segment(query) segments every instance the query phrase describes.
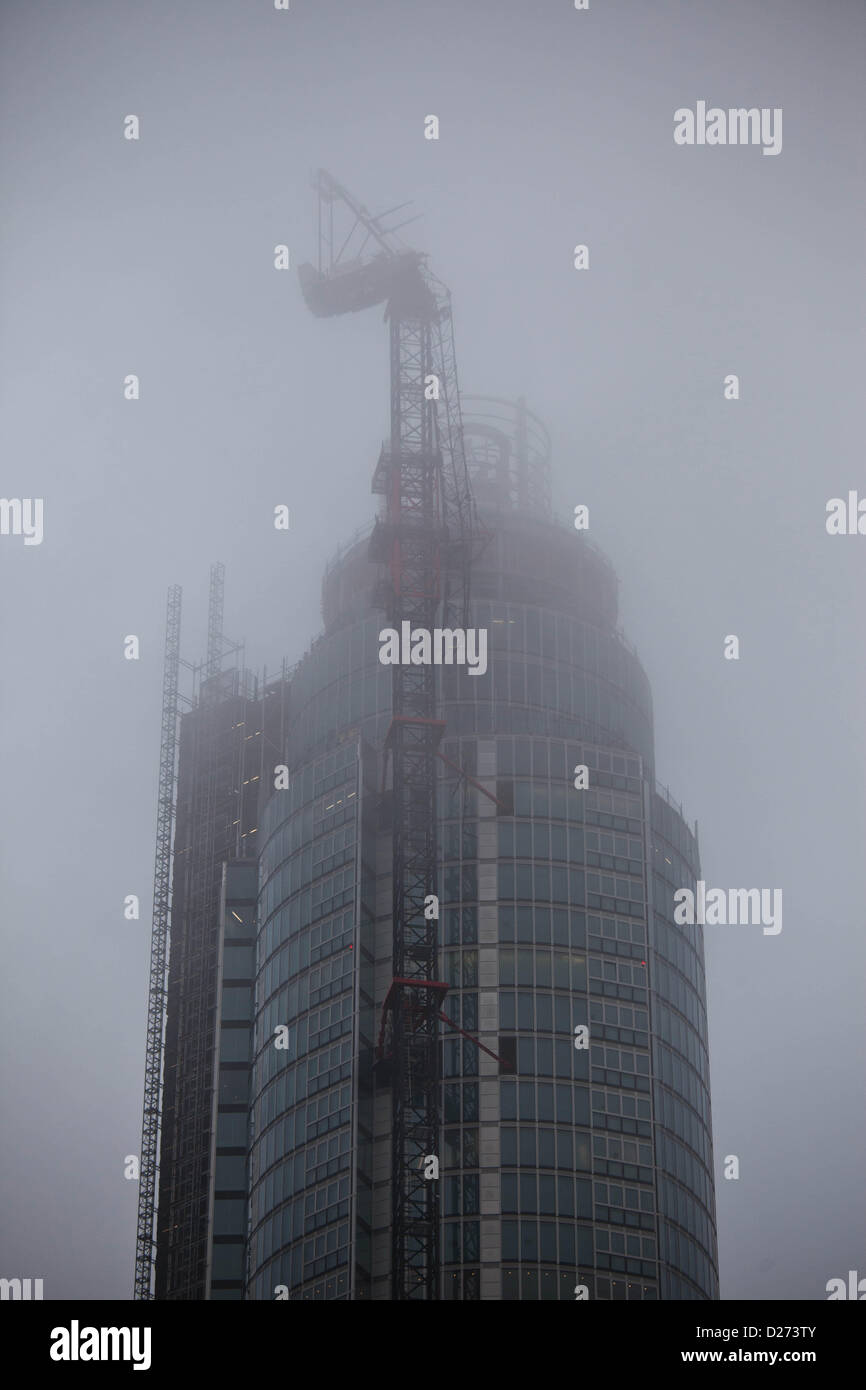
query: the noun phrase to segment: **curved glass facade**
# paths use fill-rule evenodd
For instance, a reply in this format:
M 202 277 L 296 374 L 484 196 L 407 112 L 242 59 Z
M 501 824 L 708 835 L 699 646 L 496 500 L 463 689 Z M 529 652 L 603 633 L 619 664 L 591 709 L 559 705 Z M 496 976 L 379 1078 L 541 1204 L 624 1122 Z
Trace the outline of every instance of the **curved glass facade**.
M 454 667 L 440 667 L 440 707 L 446 726 L 440 787 L 440 974 L 449 986 L 442 1029 L 442 1297 L 462 1300 L 571 1299 L 584 1287 L 590 1299 L 705 1299 L 718 1297 L 703 950 L 699 935 L 673 923 L 673 892 L 699 876 L 698 845 L 678 810 L 655 789 L 651 694 L 639 659 L 616 630 L 616 579 L 606 560 L 573 531 L 504 510 L 488 517 L 496 533 L 473 573 L 471 626 L 488 630 L 488 670 L 480 677 Z M 360 542 L 329 570 L 325 583 L 326 632 L 292 675 L 286 755 L 292 786 L 271 796 L 261 827 L 248 1298 L 387 1299 L 389 1271 L 390 1100 L 372 1079 L 375 1036 L 390 978 L 390 839 L 379 754 L 390 718 L 391 672 L 378 661 L 380 619 L 370 605 L 377 573 Z M 588 768 L 588 787 L 574 788 L 577 766 Z

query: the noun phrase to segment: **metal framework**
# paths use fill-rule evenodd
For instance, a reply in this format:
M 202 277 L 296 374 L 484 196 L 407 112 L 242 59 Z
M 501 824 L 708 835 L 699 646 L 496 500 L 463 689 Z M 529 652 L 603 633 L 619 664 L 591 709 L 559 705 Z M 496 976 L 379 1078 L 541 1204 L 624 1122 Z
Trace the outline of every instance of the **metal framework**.
M 206 659 L 196 665 L 180 658 L 180 588 L 170 589 L 167 618 L 154 902 L 135 1290 L 135 1299 L 198 1299 L 206 1297 L 208 1202 L 212 1128 L 214 1017 L 217 942 L 215 929 L 221 869 L 227 859 L 254 856 L 263 776 L 283 741 L 288 673 L 284 662 L 280 679 L 262 691 L 243 668 L 243 645 L 229 641 L 223 633 L 224 564 L 211 565 Z M 179 692 L 179 667 L 190 676 L 192 699 Z M 234 657 L 233 667 L 223 670 L 225 657 Z M 178 719 L 183 706 L 189 710 L 185 720 Z
M 243 778 L 248 692 L 241 645 L 228 642 L 223 635 L 224 566 L 218 562 L 210 570 L 207 655 L 203 664 L 180 663 L 192 673 L 194 703 L 180 740 L 173 887 L 172 951 L 168 981 L 155 1281 L 155 1296 L 161 1299 L 200 1299 L 205 1297 L 208 1241 L 208 1201 L 212 1132 L 214 1017 L 218 944 L 216 929 L 221 865 L 226 858 L 244 853 L 244 795 Z M 223 672 L 223 658 L 231 652 L 241 663 Z M 254 815 L 255 806 L 247 799 L 247 815 Z
M 385 497 L 385 516 L 374 526 L 369 556 L 388 566 L 382 601 L 392 626 L 433 629 L 443 601 L 448 608 L 447 574 L 459 574 L 463 620 L 468 614 L 470 562 L 478 534 L 464 452 L 449 292 L 426 268 L 424 255 L 398 244 L 383 215 L 376 218 L 322 169 L 313 178 L 318 194 L 319 251 L 317 271 L 309 264 L 298 269 L 307 305 L 318 317 L 353 312 L 385 301 L 390 338 L 390 438 L 377 463 L 372 488 Z M 392 667 L 392 718 L 386 742 L 392 768 L 393 979 L 383 1008 L 382 1031 L 392 1090 L 392 1299 L 439 1299 L 440 1183 L 425 1179 L 425 1157 L 438 1153 L 440 1122 L 439 1021 L 446 986 L 438 979 L 438 915 L 427 903 L 437 892 L 437 750 L 445 725 L 436 716 L 436 672 L 430 664 Z M 335 232 L 335 218 L 348 213 L 348 231 L 341 242 Z M 369 242 L 377 249 L 364 259 Z
M 208 679 L 220 672 L 224 646 L 223 629 L 225 566 L 221 561 L 211 565 L 210 574 L 206 668 L 205 674 Z
M 153 887 L 153 909 L 147 1017 L 146 1055 L 141 1146 L 134 1296 L 138 1300 L 152 1300 L 155 1256 L 155 1216 L 161 1105 L 171 897 L 172 840 L 177 769 L 178 693 L 182 591 L 177 584 L 168 589 L 164 656 L 156 844 Z

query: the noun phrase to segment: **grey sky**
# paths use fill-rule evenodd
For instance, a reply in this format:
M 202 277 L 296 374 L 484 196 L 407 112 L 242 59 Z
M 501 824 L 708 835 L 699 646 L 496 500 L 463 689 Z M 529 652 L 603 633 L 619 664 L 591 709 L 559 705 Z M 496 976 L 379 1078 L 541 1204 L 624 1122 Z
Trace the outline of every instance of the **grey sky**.
M 184 585 L 184 655 L 202 653 L 209 562 L 227 563 L 226 627 L 256 667 L 298 657 L 319 628 L 319 577 L 328 553 L 374 511 L 369 478 L 388 424 L 387 347 L 380 312 L 317 322 L 305 311 L 294 274 L 273 270 L 274 243 L 288 243 L 294 265 L 315 255 L 311 168 L 322 164 L 376 211 L 411 198 L 424 219 L 405 232 L 453 291 L 462 390 L 525 398 L 552 431 L 559 506 L 590 505 L 591 533 L 620 573 L 623 626 L 645 662 L 655 698 L 658 773 L 700 828 L 704 876 L 710 885 L 783 888 L 784 930 L 706 929 L 722 1297 L 824 1299 L 826 1280 L 866 1266 L 863 1201 L 864 757 L 864 538 L 826 535 L 825 502 L 865 485 L 860 407 L 864 353 L 863 6 L 853 1 L 594 0 L 584 14 L 567 1 L 294 0 L 287 15 L 265 0 L 74 0 L 51 7 L 7 0 L 0 11 L 0 175 L 5 192 L 0 264 L 0 436 L 3 496 L 45 498 L 43 545 L 0 536 L 2 615 L 2 1275 L 44 1278 L 46 1298 L 131 1296 L 137 1195 L 122 1162 L 139 1148 L 165 587 Z M 784 108 L 784 149 L 675 147 L 672 113 L 697 103 Z M 289 504 L 293 530 L 273 531 L 272 508 Z M 141 636 L 141 662 L 122 660 L 125 634 Z M 740 662 L 722 660 L 725 634 L 741 637 Z M 123 920 L 127 893 L 142 897 L 142 921 Z M 723 1155 L 739 1155 L 740 1181 L 721 1179 Z M 123 377 L 140 375 L 141 401 L 123 400 Z M 572 269 L 575 243 L 589 244 L 590 271 Z M 726 373 L 740 375 L 741 400 L 722 399 Z M 140 142 L 121 137 L 127 113 L 141 118 Z M 439 142 L 422 138 L 428 113 L 441 119 Z

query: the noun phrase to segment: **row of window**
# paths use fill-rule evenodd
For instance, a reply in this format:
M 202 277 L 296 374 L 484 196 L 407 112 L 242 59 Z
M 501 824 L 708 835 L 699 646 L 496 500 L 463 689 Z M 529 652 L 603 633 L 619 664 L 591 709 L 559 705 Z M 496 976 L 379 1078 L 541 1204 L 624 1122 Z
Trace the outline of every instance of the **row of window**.
M 585 1086 L 560 1082 L 554 1083 L 530 1080 L 510 1081 L 503 1079 L 500 1083 L 500 1115 L 502 1120 L 538 1121 L 589 1127 L 589 1089 Z
M 710 1121 L 709 1095 L 705 1085 L 695 1070 L 676 1053 L 658 1039 L 654 1037 L 653 1044 L 654 1074 L 656 1079 L 671 1088 L 697 1111 L 709 1128 Z
M 501 986 L 521 985 L 543 990 L 553 988 L 563 990 L 585 992 L 587 985 L 587 967 L 586 956 L 581 952 L 523 948 L 499 947 L 499 982 Z M 631 983 L 630 967 L 621 967 L 629 970 L 628 983 Z M 601 974 L 601 962 L 596 973 Z
M 574 1026 L 587 1023 L 587 999 L 567 993 L 553 994 L 539 992 L 500 990 L 499 995 L 499 1010 L 500 1028 L 504 1031 L 518 1030 L 537 1033 L 557 1033 L 561 1036 L 573 1034 Z
M 712 1166 L 711 1149 L 708 1126 L 695 1111 L 692 1107 L 664 1086 L 656 1082 L 654 1089 L 654 1098 L 656 1123 L 671 1131 L 696 1152 L 708 1169 Z
M 330 1047 L 296 1064 L 282 1067 L 273 1083 L 266 1086 L 260 1083 L 255 1092 L 258 1096 L 255 1106 L 255 1132 L 260 1135 L 273 1120 L 314 1093 L 333 1083 L 330 1078 L 334 1072 L 351 1065 L 352 1049 L 351 1041 L 347 1040 Z M 268 1056 L 267 1050 L 261 1057 Z
M 560 824 L 539 819 L 522 821 L 510 818 L 499 820 L 497 828 L 498 857 L 504 859 L 532 859 L 538 861 L 563 861 L 570 864 L 591 864 L 598 867 L 635 875 L 643 875 L 643 859 L 640 839 L 624 835 L 603 833 L 574 824 Z M 477 858 L 477 840 L 474 827 L 456 822 L 444 826 L 443 847 L 445 858 Z M 599 844 L 616 847 L 617 854 L 599 852 Z
M 658 954 L 677 970 L 701 999 L 705 994 L 705 976 L 702 958 L 699 953 L 701 944 L 700 928 L 686 926 L 684 930 L 665 921 L 661 908 L 656 904 L 654 924 L 655 928 L 655 944 Z M 684 932 L 690 934 L 688 940 Z
M 500 1163 L 503 1168 L 523 1166 L 534 1168 L 558 1168 L 569 1172 L 590 1171 L 592 1167 L 588 1134 L 576 1130 L 563 1128 L 552 1129 L 523 1126 L 515 1128 L 503 1124 L 500 1130 Z
M 632 1139 L 621 1139 L 606 1135 L 593 1135 L 593 1153 L 597 1172 L 602 1171 L 612 1172 L 616 1166 L 619 1170 L 618 1176 L 638 1177 L 638 1168 L 634 1166 L 640 1164 L 649 1169 L 653 1162 L 651 1145 L 647 1143 L 639 1143 Z M 634 1172 L 624 1171 L 633 1166 Z M 641 1176 L 641 1181 L 650 1181 Z
M 284 895 L 277 891 L 276 878 L 282 866 L 288 870 L 294 865 L 306 867 L 306 880 L 312 879 L 313 856 L 322 840 L 334 842 L 332 836 L 338 832 L 347 842 L 340 848 L 345 851 L 356 838 L 355 822 L 357 807 L 356 775 L 353 768 L 350 781 L 345 781 L 337 793 L 320 797 L 312 803 L 300 801 L 296 781 L 290 789 L 281 790 L 269 801 L 264 813 L 263 830 L 266 837 L 261 853 L 259 873 L 260 915 L 266 918 Z M 275 822 L 279 816 L 279 822 L 268 837 L 268 827 L 272 818 Z M 296 801 L 297 805 L 290 810 L 289 801 Z
M 312 900 L 314 907 L 330 894 L 321 881 L 354 861 L 356 849 L 355 845 L 354 826 L 348 826 L 332 834 L 322 836 L 313 844 L 290 856 L 272 875 L 262 896 L 263 906 L 284 901 L 303 888 L 312 887 Z M 336 839 L 347 839 L 349 844 L 335 852 L 315 859 L 316 853 Z
M 702 1163 L 675 1138 L 660 1126 L 656 1129 L 656 1147 L 658 1167 L 692 1190 L 708 1211 L 714 1210 L 714 1190 L 711 1176 Z
M 500 1179 L 502 1213 L 555 1215 L 564 1220 L 579 1218 L 592 1219 L 592 1183 L 588 1180 L 561 1174 L 557 1175 L 521 1171 L 515 1174 L 503 1172 Z
M 555 739 L 580 737 L 636 746 L 642 743 L 647 756 L 651 756 L 651 733 L 648 721 L 640 714 L 614 699 L 606 713 L 610 722 L 603 724 L 585 717 L 549 710 L 510 705 L 498 697 L 491 701 L 484 698 L 492 693 L 489 686 L 484 690 L 476 690 L 479 681 L 469 678 L 468 697 L 459 704 L 445 703 L 442 713 L 450 731 L 461 736 L 486 736 L 506 730 L 516 734 L 533 734 Z M 616 823 L 616 828 L 640 833 L 640 825 Z M 593 823 L 613 826 L 613 821 L 592 817 Z M 368 733 L 369 737 L 375 738 L 375 733 Z
M 579 869 L 528 863 L 511 863 L 499 861 L 497 865 L 497 896 L 499 901 L 507 901 L 515 899 L 566 904 L 581 906 L 585 904 L 586 885 L 584 871 Z M 473 892 L 464 890 L 462 896 L 470 900 L 477 899 L 477 889 Z M 464 864 L 461 876 L 465 880 L 469 875 Z M 446 890 L 446 900 L 451 901 L 456 895 L 449 895 Z
M 716 1297 L 716 1278 L 713 1266 L 706 1253 L 697 1246 L 695 1242 L 682 1232 L 678 1232 L 665 1221 L 660 1221 L 660 1234 L 662 1258 L 693 1281 L 708 1297 Z M 674 1293 L 673 1289 L 679 1285 L 686 1287 L 683 1281 L 672 1279 L 670 1297 L 693 1298 L 695 1294 L 687 1292 Z
M 677 1224 L 703 1246 L 705 1251 L 712 1252 L 715 1247 L 715 1231 L 706 1209 L 685 1189 L 665 1175 L 659 1173 L 658 1182 L 659 1201 L 661 1213 Z
M 519 1221 L 505 1219 L 501 1225 L 501 1248 L 503 1261 L 519 1260 L 572 1266 L 572 1268 L 592 1266 L 593 1262 L 593 1235 L 591 1227 L 579 1226 L 570 1221 L 552 1222 L 524 1219 Z M 576 1280 L 573 1271 L 569 1276 L 572 1287 L 571 1298 Z
M 625 1208 L 634 1211 L 653 1212 L 655 1208 L 653 1191 L 605 1181 L 594 1181 L 594 1202 L 606 1207 Z M 600 1218 L 596 1219 L 606 1220 L 607 1218 Z
M 656 1034 L 662 1040 L 680 1053 L 700 1076 L 706 1086 L 709 1082 L 708 1055 L 699 1035 L 682 1017 L 672 1011 L 663 1003 L 657 1001 L 655 1013 Z
M 594 1128 L 607 1129 L 626 1135 L 649 1138 L 652 1133 L 650 1100 L 618 1090 L 606 1090 L 593 1086 L 591 1102 Z
M 323 1184 L 317 1189 L 287 1202 L 273 1214 L 254 1212 L 253 1219 L 254 1234 L 253 1243 L 254 1267 L 269 1259 L 274 1251 L 286 1248 L 316 1231 L 337 1223 L 348 1216 L 350 1189 L 350 1178 L 346 1176 Z
M 663 797 L 655 791 L 652 797 L 651 817 L 655 842 L 664 841 L 679 854 L 686 863 L 693 866 L 693 870 L 697 875 L 699 858 L 696 839 L 679 813 L 673 809 Z M 663 850 L 665 845 L 659 845 Z
M 498 910 L 498 931 L 499 941 L 506 944 L 516 942 L 542 946 L 551 944 L 584 948 L 586 943 L 586 919 L 584 911 L 558 908 L 551 909 L 540 905 L 532 906 L 527 905 L 515 907 L 509 904 L 501 904 Z
M 573 1037 L 551 1039 L 533 1035 L 516 1037 L 516 1074 L 521 1077 L 537 1076 L 581 1080 L 589 1080 L 589 1058 L 587 1049 L 575 1049 Z M 509 1060 L 515 1056 L 514 1039 L 507 1040 L 500 1034 L 499 1055 Z
M 587 1287 L 589 1301 L 636 1301 L 657 1300 L 658 1294 L 657 1286 L 622 1277 L 614 1279 L 579 1273 L 523 1267 L 516 1268 L 504 1267 L 502 1273 L 502 1301 L 574 1301 L 577 1284 Z
M 307 1054 L 352 1033 L 354 1020 L 352 995 L 348 994 L 333 1003 L 310 1013 L 287 1025 L 287 1047 L 276 1048 L 277 1039 L 272 1028 L 263 1035 L 263 1046 L 257 1057 L 255 1071 L 258 1090 L 262 1089 L 278 1072 L 291 1067 Z M 278 1020 L 274 1027 L 281 1026 L 280 1014 L 285 1008 L 285 991 L 281 996 L 277 996 L 266 1009 L 263 1018 L 270 1016 Z M 257 1030 L 257 1038 L 262 1036 Z M 333 1021 L 326 1023 L 325 1018 Z

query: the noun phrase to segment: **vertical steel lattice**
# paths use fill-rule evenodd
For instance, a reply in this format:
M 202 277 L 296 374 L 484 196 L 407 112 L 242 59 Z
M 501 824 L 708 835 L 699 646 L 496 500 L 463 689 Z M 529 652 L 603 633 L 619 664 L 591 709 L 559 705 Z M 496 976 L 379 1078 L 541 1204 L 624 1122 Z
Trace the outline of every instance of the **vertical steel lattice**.
M 437 892 L 436 750 L 443 726 L 436 716 L 436 670 L 430 664 L 393 666 L 391 745 L 393 776 L 393 978 L 391 1001 L 393 1032 L 392 1122 L 392 1296 L 395 1300 L 439 1298 L 439 1182 L 425 1179 L 425 1155 L 439 1155 L 439 1055 L 438 924 L 435 916 L 425 916 L 425 898 Z M 391 441 L 387 517 L 391 547 L 391 622 L 399 632 L 403 623 L 430 631 L 435 625 L 440 596 L 441 460 L 438 454 L 434 403 L 425 399 L 425 380 L 432 370 L 432 326 L 436 305 L 416 271 L 403 295 L 399 289 L 389 300 L 391 355 Z
M 205 676 L 209 678 L 219 673 L 223 654 L 223 629 L 225 566 L 222 562 L 215 562 L 210 569 L 207 652 Z
M 401 245 L 384 221 L 399 209 L 374 217 L 323 169 L 314 178 L 319 200 L 318 268 L 299 266 L 300 283 L 309 309 L 319 317 L 358 311 L 384 301 L 390 326 L 390 446 L 381 454 L 373 488 L 386 496 L 385 523 L 377 526 L 370 544 L 376 559 L 390 567 L 386 612 L 402 639 L 404 628 L 433 630 L 443 597 L 443 570 L 459 575 L 463 620 L 468 616 L 469 570 L 477 531 L 465 457 L 449 292 L 424 266 L 424 256 Z M 439 1299 L 439 1182 L 424 1177 L 424 1157 L 438 1155 L 440 1098 L 438 1023 L 444 984 L 438 980 L 438 926 L 436 914 L 425 914 L 425 899 L 437 893 L 436 752 L 445 724 L 436 718 L 436 674 L 430 663 L 393 666 L 392 718 L 387 741 L 392 760 L 393 812 L 393 979 L 383 1009 L 383 1032 L 390 1027 L 392 1103 L 392 1298 L 397 1299 Z M 342 208 L 351 214 L 346 236 L 335 240 L 333 215 Z M 364 260 L 364 251 L 371 239 L 380 249 Z
M 156 841 L 153 889 L 153 910 L 147 1018 L 146 1056 L 141 1145 L 134 1295 L 135 1300 L 152 1300 L 155 1253 L 155 1216 L 169 938 L 171 895 L 171 869 L 177 754 L 178 692 L 182 591 L 178 585 L 169 587 L 167 599 Z

